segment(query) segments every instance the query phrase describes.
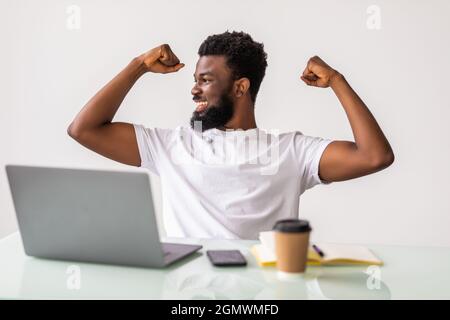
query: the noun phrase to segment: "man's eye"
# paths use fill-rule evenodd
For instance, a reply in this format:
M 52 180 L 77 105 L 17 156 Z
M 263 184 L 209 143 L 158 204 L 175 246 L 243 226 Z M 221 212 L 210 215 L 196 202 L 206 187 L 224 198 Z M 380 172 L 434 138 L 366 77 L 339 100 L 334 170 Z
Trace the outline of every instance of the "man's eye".
M 203 83 L 201 82 L 208 83 L 212 80 L 205 79 L 201 79 L 197 82 Z M 194 83 L 195 83 L 198 81 L 194 79 Z

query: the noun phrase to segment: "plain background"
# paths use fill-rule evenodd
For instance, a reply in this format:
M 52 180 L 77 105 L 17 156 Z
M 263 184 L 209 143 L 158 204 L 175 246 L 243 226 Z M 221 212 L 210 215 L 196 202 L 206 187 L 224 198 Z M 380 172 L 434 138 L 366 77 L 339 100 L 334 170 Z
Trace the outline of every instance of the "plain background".
M 299 130 L 305 134 L 334 139 L 353 140 L 352 132 L 343 109 L 331 89 L 309 88 L 298 79 L 309 57 L 316 54 L 342 73 L 367 104 L 390 141 L 396 156 L 395 163 L 387 169 L 370 176 L 311 189 L 301 197 L 300 216 L 310 220 L 314 228 L 313 240 L 334 242 L 450 246 L 450 202 L 447 182 L 450 177 L 449 122 L 450 28 L 450 1 L 264 1 L 260 0 L 200 1 L 24 1 L 2 0 L 0 8 L 0 86 L 1 90 L 0 111 L 0 237 L 18 230 L 4 168 L 5 163 L 110 168 L 125 168 L 80 146 L 66 135 L 67 126 L 88 100 L 135 56 L 162 43 L 169 43 L 186 67 L 177 74 L 162 75 L 148 74 L 141 78 L 126 98 L 115 119 L 153 126 L 172 128 L 188 122 L 194 107 L 190 94 L 199 44 L 209 35 L 229 30 L 249 32 L 256 41 L 264 43 L 269 65 L 256 104 L 257 123 L 260 128 L 284 131 Z M 81 10 L 80 30 L 67 29 L 67 7 L 76 4 Z M 381 30 L 372 30 L 367 27 L 369 5 L 377 5 L 381 11 Z M 157 212 L 161 216 L 161 196 L 158 177 L 152 177 Z

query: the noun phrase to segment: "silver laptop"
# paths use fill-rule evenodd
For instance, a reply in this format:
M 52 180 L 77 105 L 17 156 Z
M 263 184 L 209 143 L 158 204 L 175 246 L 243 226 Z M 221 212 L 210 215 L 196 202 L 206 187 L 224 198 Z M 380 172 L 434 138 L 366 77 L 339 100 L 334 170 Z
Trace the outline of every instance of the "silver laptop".
M 160 243 L 151 191 L 149 175 L 145 172 L 127 172 L 6 165 L 6 171 L 26 255 L 52 259 L 160 268 L 168 265 L 199 250 L 203 246 L 171 243 Z

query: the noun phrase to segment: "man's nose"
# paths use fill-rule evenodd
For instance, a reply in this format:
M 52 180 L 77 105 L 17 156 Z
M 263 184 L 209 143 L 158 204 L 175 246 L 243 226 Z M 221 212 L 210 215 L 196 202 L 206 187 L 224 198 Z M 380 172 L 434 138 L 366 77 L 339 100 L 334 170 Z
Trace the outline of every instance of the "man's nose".
M 193 88 L 191 89 L 191 93 L 193 96 L 200 95 L 201 91 L 198 87 L 196 83 L 195 83 Z

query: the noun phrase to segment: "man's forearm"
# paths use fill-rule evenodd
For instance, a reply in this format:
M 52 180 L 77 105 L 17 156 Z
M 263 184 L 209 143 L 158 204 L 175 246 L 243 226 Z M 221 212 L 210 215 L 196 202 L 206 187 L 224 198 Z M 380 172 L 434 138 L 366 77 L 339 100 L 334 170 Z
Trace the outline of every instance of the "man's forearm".
M 375 119 L 369 110 L 363 102 L 341 74 L 337 73 L 330 82 L 330 85 L 344 108 L 352 129 L 356 145 L 359 151 L 371 158 L 376 159 L 388 159 L 393 158 L 393 152 L 389 143 Z
M 118 109 L 129 91 L 135 83 L 146 71 L 146 69 L 141 57 L 136 57 L 127 66 L 97 93 L 92 97 L 75 118 L 69 128 L 70 133 L 75 133 L 98 128 L 103 125 L 112 121 Z

